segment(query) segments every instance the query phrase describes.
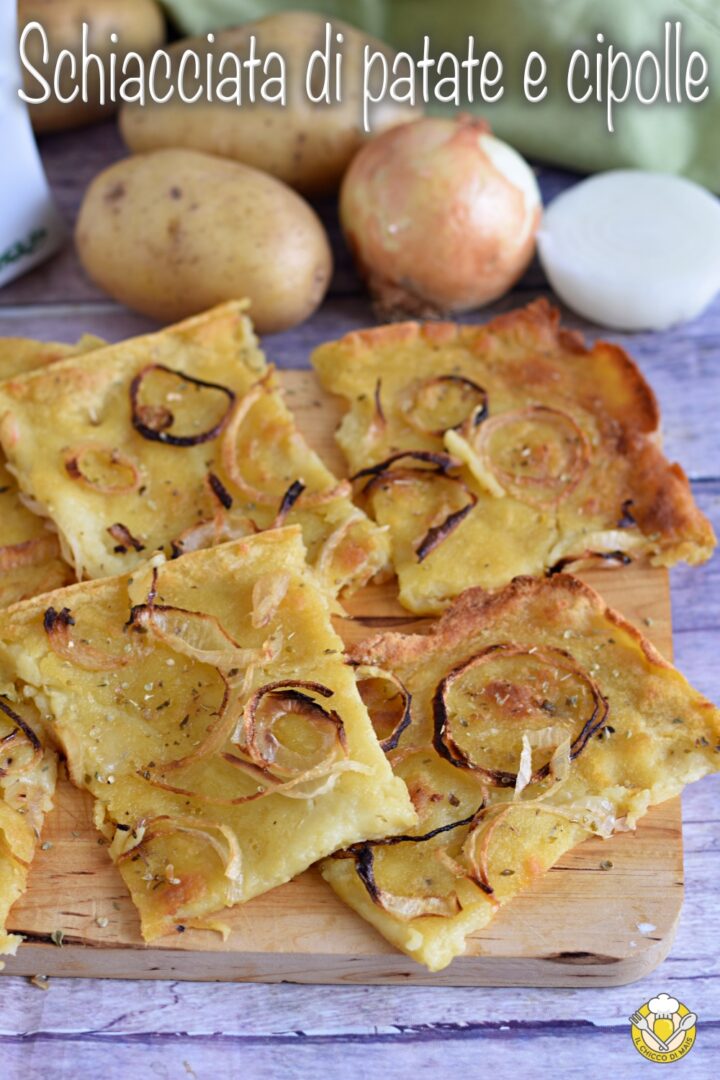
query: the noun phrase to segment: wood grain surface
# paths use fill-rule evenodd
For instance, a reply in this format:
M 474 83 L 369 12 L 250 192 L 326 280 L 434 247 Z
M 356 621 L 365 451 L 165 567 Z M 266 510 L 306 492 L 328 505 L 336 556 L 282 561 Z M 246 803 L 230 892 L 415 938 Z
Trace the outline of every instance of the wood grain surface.
M 561 1077 L 601 1077 L 611 1068 L 632 1080 L 652 1074 L 653 1066 L 640 1059 L 631 1044 L 627 1016 L 659 990 L 676 995 L 699 1015 L 697 1044 L 676 1070 L 690 1080 L 704 1080 L 715 1073 L 720 1052 L 720 953 L 717 930 L 720 877 L 720 778 L 711 777 L 693 786 L 683 795 L 686 896 L 673 949 L 659 968 L 636 984 L 615 988 L 555 989 L 289 985 L 51 979 L 47 994 L 19 976 L 0 979 L 0 1077 L 19 1080 L 38 1074 L 63 1080 L 83 1074 L 92 1077 L 212 1078 L 216 1075 L 289 1078 L 354 1077 L 360 1072 L 394 1078 L 487 1072 L 501 1080 L 548 1070 Z M 660 398 L 666 451 L 686 467 L 698 503 L 720 529 L 720 439 L 717 416 L 720 399 L 720 299 L 701 318 L 662 334 L 610 335 L 631 350 Z M 56 259 L 0 291 L 0 333 L 71 339 L 90 329 L 114 341 L 151 325 L 110 302 L 84 280 L 70 247 Z M 701 691 L 720 701 L 720 558 L 700 568 L 678 568 L 671 573 L 675 661 Z M 282 366 L 303 367 L 313 344 L 374 320 L 338 238 L 333 208 L 320 206 L 333 238 L 338 260 L 332 291 L 322 310 L 302 328 L 264 342 L 272 358 Z M 69 224 L 73 222 L 83 189 L 98 170 L 125 153 L 112 123 L 88 131 L 48 137 L 40 144 L 48 175 Z M 541 273 L 533 266 L 514 293 L 477 319 L 548 292 Z M 542 169 L 539 177 L 546 200 L 576 180 L 568 173 Z M 602 333 L 565 312 L 567 322 L 596 337 Z

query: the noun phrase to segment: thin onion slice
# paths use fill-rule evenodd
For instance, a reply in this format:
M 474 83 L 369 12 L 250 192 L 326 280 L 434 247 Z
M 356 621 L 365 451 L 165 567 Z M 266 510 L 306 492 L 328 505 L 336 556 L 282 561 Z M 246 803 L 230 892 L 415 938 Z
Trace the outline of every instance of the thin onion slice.
M 236 487 L 254 502 L 260 505 L 272 505 L 277 497 L 273 493 L 258 488 L 247 480 L 241 470 L 237 452 L 238 433 L 256 403 L 266 394 L 272 394 L 271 372 L 268 372 L 242 397 L 235 404 L 225 430 L 221 450 L 222 463 L 225 473 Z
M 127 847 L 117 855 L 115 860 L 117 864 L 139 856 L 141 848 L 146 846 L 154 840 L 163 838 L 176 832 L 187 834 L 204 839 L 216 853 L 223 864 L 224 874 L 231 882 L 240 883 L 242 879 L 242 853 L 236 834 L 226 825 L 202 818 L 189 818 L 160 815 L 143 822 L 142 828 L 137 830 L 136 844 Z M 225 842 L 224 846 L 212 832 L 218 832 Z
M 395 749 L 401 736 L 410 724 L 412 719 L 411 707 L 412 697 L 410 692 L 393 672 L 371 665 L 358 664 L 354 665 L 354 672 L 359 691 L 363 682 L 371 680 L 379 680 L 391 683 L 402 697 L 402 713 L 389 735 L 381 739 L 377 729 L 376 722 L 370 706 L 367 701 L 363 698 L 382 750 L 386 753 Z
M 274 619 L 279 608 L 286 596 L 291 582 L 290 574 L 283 571 L 262 575 L 255 582 L 252 592 L 252 611 L 251 620 L 253 628 L 264 628 Z
M 439 755 L 456 767 L 467 770 L 481 776 L 492 785 L 502 787 L 515 787 L 518 782 L 518 774 L 506 771 L 486 768 L 471 758 L 469 754 L 458 745 L 452 734 L 446 699 L 451 686 L 468 671 L 500 655 L 505 656 L 531 655 L 542 662 L 573 673 L 586 685 L 593 701 L 593 712 L 584 722 L 581 730 L 571 744 L 570 759 L 574 760 L 584 749 L 592 736 L 601 731 L 607 722 L 609 708 L 608 702 L 596 683 L 567 651 L 550 647 L 531 647 L 509 643 L 488 646 L 451 670 L 440 682 L 436 688 L 433 698 L 434 731 L 433 744 Z M 550 776 L 550 762 L 533 773 L 530 779 L 533 784 Z
M 145 545 L 137 538 L 136 538 L 124 524 L 117 522 L 107 528 L 107 532 L 116 542 L 115 553 L 125 554 L 131 547 L 137 553 L 145 551 Z
M 202 521 L 190 527 L 171 542 L 171 558 L 176 559 L 183 555 L 256 534 L 257 529 L 251 519 L 242 515 L 227 515 L 223 514 Z
M 76 624 L 70 609 L 65 607 L 58 611 L 52 605 L 44 612 L 43 625 L 51 649 L 58 656 L 76 666 L 89 671 L 111 671 L 121 669 L 137 658 L 137 649 L 130 648 L 121 655 L 104 652 L 73 634 L 73 628 Z
M 441 826 L 421 835 L 398 835 L 375 841 L 369 841 L 354 845 L 344 851 L 337 853 L 334 858 L 354 858 L 356 872 L 372 901 L 378 906 L 402 921 L 407 921 L 426 916 L 451 917 L 457 914 L 462 908 L 456 892 L 446 896 L 431 895 L 422 897 L 402 896 L 383 889 L 376 882 L 374 862 L 374 849 L 406 843 L 421 843 L 429 841 L 442 834 L 472 823 L 475 817 L 474 813 L 464 819 Z
M 553 747 L 553 753 L 548 765 L 548 776 L 554 777 L 552 786 L 540 796 L 546 798 L 563 784 L 569 775 L 571 762 L 572 744 L 570 736 L 562 725 L 552 725 L 538 730 L 522 732 L 522 748 L 513 796 L 514 801 L 519 800 L 523 790 L 533 782 L 534 775 L 532 761 L 533 749 Z
M 338 713 L 319 704 L 307 691 L 326 699 L 333 696 L 334 692 L 322 684 L 306 680 L 282 680 L 266 684 L 256 690 L 245 706 L 242 728 L 238 742 L 253 764 L 292 779 L 306 774 L 310 768 L 332 761 L 340 751 L 343 756 L 347 757 L 347 743 L 344 725 Z M 319 761 L 307 763 L 303 757 L 283 746 L 273 733 L 273 726 L 280 717 L 289 714 L 301 715 L 324 736 L 323 756 Z
M 235 675 L 262 658 L 262 650 L 242 647 L 233 639 L 214 616 L 204 613 L 152 602 L 133 607 L 130 622 L 135 629 L 147 631 L 173 651 L 215 668 L 226 677 Z
M 32 728 L 9 704 L 4 698 L 0 697 L 0 711 L 15 725 L 12 731 L 0 739 L 0 779 L 11 775 L 15 776 L 27 771 L 37 763 L 43 752 L 42 744 Z M 25 762 L 9 761 L 5 767 L 1 763 L 9 753 L 16 753 L 16 745 L 23 740 L 30 747 L 31 753 L 29 758 Z
M 223 697 L 213 723 L 208 726 L 204 738 L 188 753 L 179 758 L 161 762 L 155 762 L 150 766 L 137 770 L 137 774 L 154 785 L 160 777 L 169 772 L 177 771 L 194 763 L 218 753 L 229 740 L 236 722 L 234 709 L 235 697 L 227 680 L 219 673 L 223 681 Z
M 162 364 L 153 363 L 145 366 L 133 379 L 130 386 L 131 418 L 133 426 L 142 437 L 150 441 L 157 441 L 169 446 L 186 447 L 200 445 L 217 438 L 227 426 L 236 398 L 234 391 L 224 385 L 210 382 L 196 378 Z M 228 403 L 219 421 L 206 431 L 193 435 L 176 435 L 171 430 L 175 420 L 172 412 L 165 406 L 142 405 L 139 400 L 143 382 L 154 371 L 163 371 L 197 388 L 217 391 L 226 397 Z
M 99 494 L 108 495 L 130 494 L 139 488 L 141 480 L 140 468 L 130 457 L 116 448 L 111 448 L 97 444 L 90 443 L 67 450 L 65 457 L 65 468 L 68 475 L 73 479 Z M 105 468 L 118 476 L 115 483 L 104 483 L 93 479 L 87 474 L 88 458 L 91 454 L 106 458 Z
M 208 488 L 212 495 L 218 502 L 224 511 L 228 511 L 232 508 L 233 502 L 232 497 L 223 484 L 219 477 L 212 472 L 208 472 L 206 479 Z
M 467 488 L 463 481 L 457 480 L 468 496 L 468 502 L 458 510 L 450 512 L 437 524 L 430 527 L 427 532 L 417 545 L 415 549 L 418 563 L 424 561 L 442 542 L 446 540 L 467 517 L 477 504 L 477 496 Z
M 548 565 L 547 575 L 551 576 L 568 568 L 591 564 L 604 563 L 608 566 L 627 565 L 632 562 L 632 553 L 640 551 L 646 543 L 644 536 L 626 531 L 635 523 L 633 518 L 627 525 L 612 529 L 595 531 L 580 536 L 575 540 L 564 540 L 557 544 L 550 552 L 547 559 Z M 572 548 L 577 543 L 579 550 L 573 553 Z
M 362 488 L 362 494 L 368 495 L 375 486 L 389 475 L 403 476 L 412 475 L 437 475 L 447 476 L 451 469 L 459 468 L 461 463 L 458 459 L 442 452 L 409 450 L 396 452 L 383 460 L 359 471 L 350 478 L 353 483 L 359 480 L 366 480 Z M 401 461 L 411 461 L 418 464 L 396 470 L 392 467 Z
M 237 451 L 238 433 L 256 404 L 266 395 L 271 395 L 275 392 L 272 380 L 273 371 L 269 370 L 233 407 L 224 434 L 221 451 L 223 470 L 232 483 L 250 500 L 257 505 L 274 505 L 277 496 L 266 489 L 259 488 L 248 480 L 242 470 Z M 301 495 L 303 508 L 315 507 L 349 494 L 351 489 L 348 481 L 341 481 L 329 489 L 311 493 L 306 490 L 302 480 L 299 477 L 283 495 L 279 513 L 282 513 L 284 500 L 290 496 L 294 505 Z M 290 493 L 296 484 L 303 484 L 303 490 L 292 497 Z
M 590 464 L 591 450 L 589 440 L 580 426 L 569 413 L 543 405 L 532 405 L 523 409 L 505 412 L 486 420 L 472 431 L 464 428 L 457 439 L 464 437 L 476 459 L 467 454 L 467 464 L 483 486 L 492 488 L 494 481 L 502 490 L 521 500 L 539 508 L 557 505 L 570 495 L 580 482 Z M 512 470 L 504 467 L 494 460 L 491 443 L 497 432 L 514 424 L 545 425 L 559 431 L 563 439 L 565 462 L 560 472 L 532 471 L 532 451 L 530 447 L 519 449 L 516 439 L 511 444 L 522 460 L 522 465 Z M 455 448 L 456 452 L 460 449 L 458 441 L 449 436 L 448 445 Z
M 279 528 L 284 524 L 287 517 L 307 487 L 299 480 L 295 480 L 288 488 L 281 499 L 277 514 L 270 528 Z
M 385 484 L 416 482 L 436 478 L 440 478 L 457 486 L 467 498 L 465 505 L 448 513 L 440 512 L 439 517 L 416 542 L 415 549 L 418 562 L 424 561 L 442 542 L 448 538 L 470 513 L 477 503 L 477 497 L 460 477 L 450 475 L 450 470 L 460 467 L 461 462 L 448 454 L 430 451 L 402 451 L 394 454 L 382 461 L 361 470 L 352 477 L 351 481 L 366 480 L 360 492 L 368 497 L 377 486 Z M 419 463 L 411 466 L 403 465 L 398 468 L 398 463 L 408 460 Z
M 140 775 L 152 785 L 175 794 L 210 805 L 225 806 L 238 806 L 274 795 L 309 801 L 327 794 L 335 785 L 340 775 L 349 772 L 369 775 L 373 770 L 362 763 L 345 759 L 330 763 L 324 762 L 289 781 L 278 781 L 269 772 L 230 752 L 222 752 L 222 759 L 257 782 L 257 791 L 231 798 L 216 796 L 170 783 L 155 773 L 145 771 Z M 309 789 L 303 786 L 316 780 L 320 782 Z
M 347 760 L 347 744 L 341 719 L 334 710 L 325 709 L 305 691 L 327 698 L 334 692 L 321 684 L 302 680 L 290 680 L 267 684 L 255 692 L 245 706 L 241 722 L 232 740 L 238 744 L 238 753 L 222 752 L 222 759 L 258 783 L 257 791 L 230 798 L 210 795 L 170 783 L 163 774 L 184 766 L 222 748 L 234 727 L 235 716 L 225 700 L 217 721 L 200 747 L 183 759 L 140 771 L 140 775 L 154 786 L 213 805 L 241 805 L 274 794 L 281 794 L 293 798 L 311 799 L 327 793 L 342 772 L 371 772 L 369 768 L 361 763 Z M 275 720 L 289 713 L 297 713 L 309 719 L 313 726 L 329 733 L 318 760 L 309 762 L 281 745 L 272 731 Z M 310 790 L 300 786 L 316 780 L 321 784 Z M 266 715 L 263 706 L 270 701 L 270 716 Z
M 220 479 L 209 471 L 205 479 L 205 484 L 215 510 L 213 517 L 201 520 L 185 530 L 175 539 L 170 542 L 171 557 L 175 559 L 187 553 L 215 546 L 219 544 L 256 534 L 258 530 L 254 522 L 248 517 L 232 510 L 233 499 Z
M 57 538 L 48 532 L 47 536 L 40 536 L 17 544 L 0 546 L 0 573 L 5 573 L 10 571 L 39 565 L 59 555 L 59 546 Z
M 467 423 L 471 429 L 479 425 L 487 415 L 488 395 L 484 388 L 469 378 L 455 374 L 444 374 L 427 378 L 412 386 L 401 396 L 400 407 L 404 419 L 408 425 L 421 434 L 433 436 L 443 436 L 447 430 L 457 430 Z M 414 413 L 422 408 L 424 398 L 436 388 L 444 386 L 458 387 L 463 394 L 470 394 L 478 401 L 458 423 L 444 427 L 430 427 L 418 420 Z

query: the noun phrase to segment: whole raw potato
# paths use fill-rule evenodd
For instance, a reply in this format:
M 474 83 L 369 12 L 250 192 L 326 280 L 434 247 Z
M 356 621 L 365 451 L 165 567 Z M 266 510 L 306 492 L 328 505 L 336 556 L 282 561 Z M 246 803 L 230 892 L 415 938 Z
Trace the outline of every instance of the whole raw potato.
M 38 31 L 29 32 L 25 49 L 28 61 L 43 74 L 52 87 L 56 61 L 61 50 L 68 49 L 79 60 L 82 54 L 82 23 L 88 23 L 88 51 L 100 57 L 107 75 L 112 50 L 116 52 L 120 71 L 123 56 L 131 51 L 149 56 L 165 39 L 165 21 L 156 0 L 67 0 L 18 0 L 18 26 L 20 33 L 28 23 L 37 21 L 46 32 L 49 48 L 48 65 L 42 63 L 43 41 Z M 79 93 L 72 102 L 60 101 L 53 95 L 46 102 L 30 105 L 29 110 L 34 129 L 40 132 L 65 129 L 94 122 L 112 113 L 116 107 L 107 101 L 109 86 L 105 87 L 106 103 L 100 105 L 100 79 L 97 64 L 88 64 L 88 84 L 87 101 L 83 101 Z M 61 69 L 60 90 L 64 98 L 71 96 L 78 83 L 78 78 L 73 79 L 66 62 Z M 32 73 L 23 69 L 25 91 L 34 98 L 42 95 L 42 88 Z M 117 46 L 111 43 L 110 33 L 118 34 Z
M 325 231 L 311 207 L 290 188 L 266 174 L 246 166 L 190 150 L 163 150 L 124 159 L 99 174 L 86 192 L 76 227 L 76 243 L 80 259 L 88 275 L 115 299 L 140 312 L 164 322 L 176 321 L 227 300 L 247 297 L 251 302 L 250 314 L 259 332 L 282 331 L 306 319 L 323 300 L 332 272 L 332 258 Z
M 256 102 L 251 104 L 245 91 L 241 105 L 201 99 L 188 106 L 175 97 L 165 104 L 125 105 L 120 112 L 121 133 L 133 153 L 165 147 L 188 147 L 231 158 L 270 173 L 306 194 L 323 194 L 335 191 L 353 154 L 373 135 L 421 115 L 421 109 L 393 102 L 387 96 L 369 111 L 369 133 L 364 133 L 362 109 L 363 51 L 366 46 L 387 56 L 391 68 L 394 50 L 345 23 L 308 12 L 281 13 L 216 34 L 212 45 L 204 37 L 180 40 L 168 50 L 174 61 L 173 79 L 161 82 L 158 92 L 163 97 L 172 83 L 177 87 L 180 57 L 189 49 L 201 56 L 201 70 L 205 72 L 208 54 L 212 52 L 215 65 L 226 52 L 247 58 L 251 35 L 257 39 L 257 58 L 264 58 L 271 50 L 280 54 L 286 62 L 287 104 L 265 102 L 261 97 L 262 69 L 257 69 Z M 305 78 L 312 52 L 325 47 L 325 26 L 331 20 L 332 35 L 343 34 L 342 103 L 312 104 L 306 92 Z M 378 97 L 382 79 L 378 60 L 371 66 L 370 87 Z M 322 91 L 322 68 L 316 64 L 311 87 L 314 95 Z M 268 67 L 268 75 L 278 74 L 279 68 L 275 62 Z M 195 93 L 196 84 L 188 80 L 187 95 Z

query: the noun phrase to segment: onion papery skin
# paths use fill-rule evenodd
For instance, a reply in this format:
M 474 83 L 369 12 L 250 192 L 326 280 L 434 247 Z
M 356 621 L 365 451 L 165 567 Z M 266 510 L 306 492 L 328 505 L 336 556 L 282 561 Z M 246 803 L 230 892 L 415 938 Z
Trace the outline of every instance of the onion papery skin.
M 458 119 L 427 118 L 396 127 L 372 140 L 353 159 L 342 185 L 340 201 L 341 225 L 359 268 L 384 315 L 391 317 L 407 315 L 430 317 L 466 311 L 485 305 L 507 292 L 523 273 L 532 257 L 541 216 L 541 198 L 533 173 L 517 153 L 491 135 L 485 121 L 463 116 Z

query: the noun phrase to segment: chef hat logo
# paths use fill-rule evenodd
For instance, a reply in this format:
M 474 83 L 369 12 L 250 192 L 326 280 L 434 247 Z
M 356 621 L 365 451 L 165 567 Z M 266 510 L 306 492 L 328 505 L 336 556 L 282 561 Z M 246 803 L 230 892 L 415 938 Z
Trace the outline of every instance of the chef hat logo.
M 670 997 L 667 993 L 662 993 L 648 1002 L 648 1008 L 651 1013 L 655 1015 L 659 1015 L 670 1016 L 678 1011 L 679 1003 L 677 999 Z

